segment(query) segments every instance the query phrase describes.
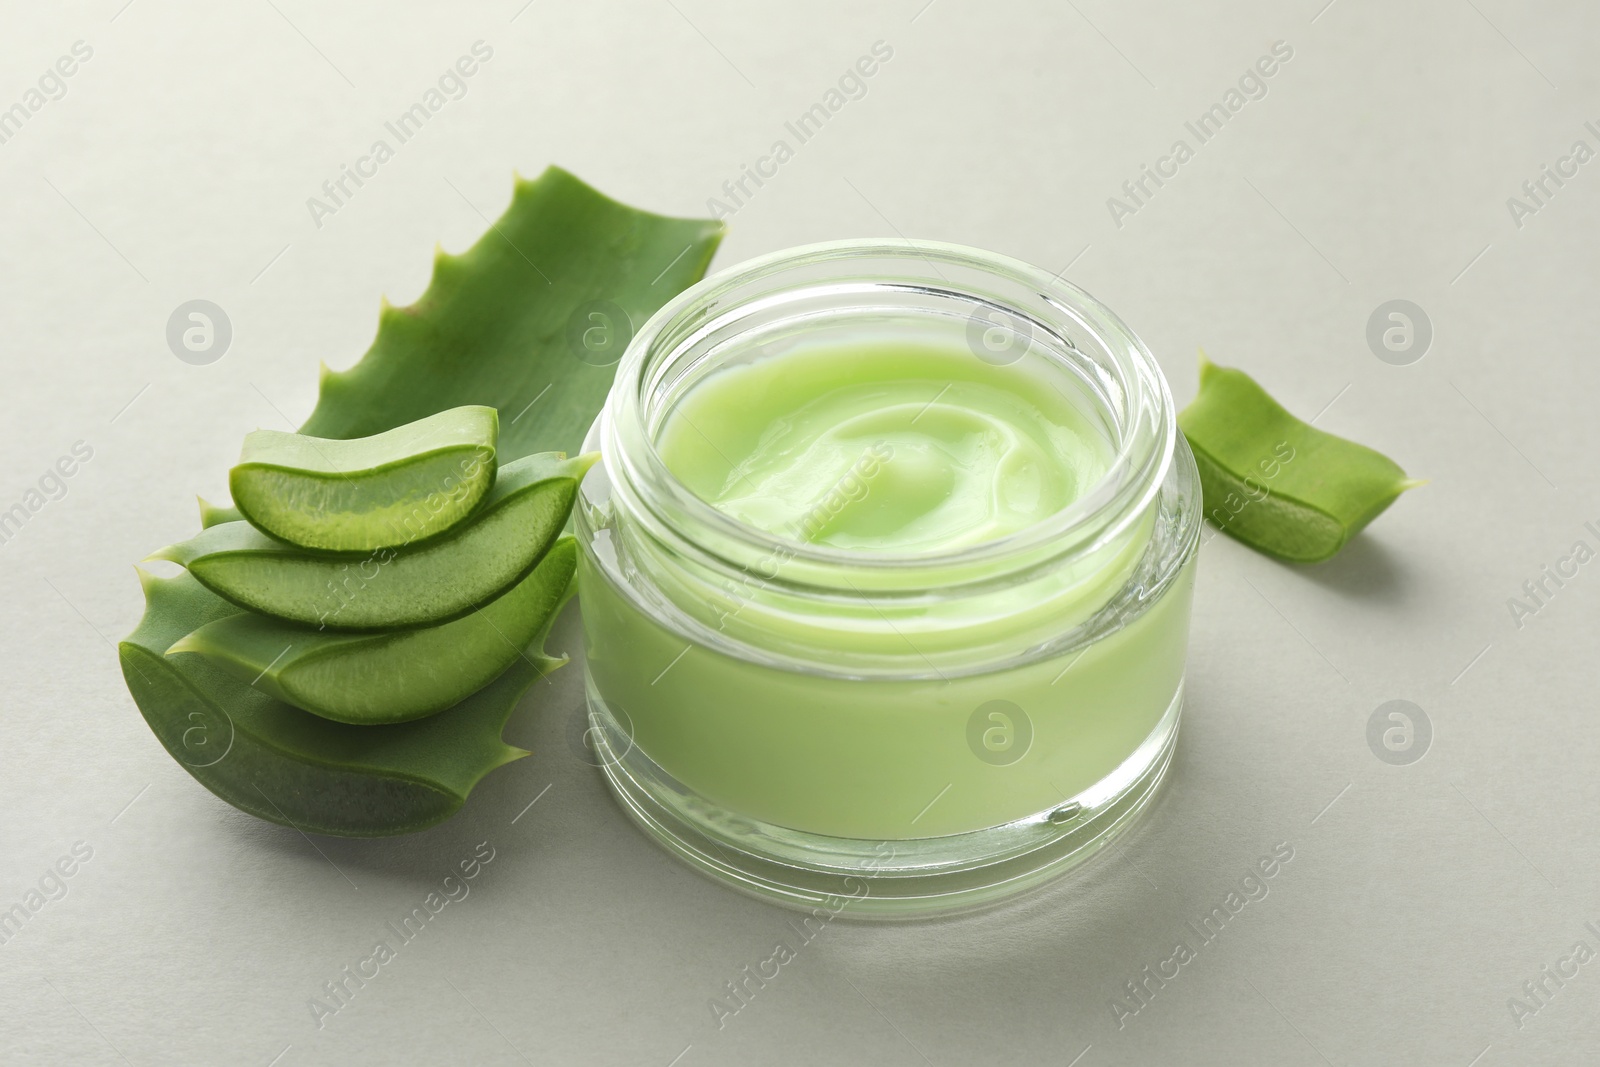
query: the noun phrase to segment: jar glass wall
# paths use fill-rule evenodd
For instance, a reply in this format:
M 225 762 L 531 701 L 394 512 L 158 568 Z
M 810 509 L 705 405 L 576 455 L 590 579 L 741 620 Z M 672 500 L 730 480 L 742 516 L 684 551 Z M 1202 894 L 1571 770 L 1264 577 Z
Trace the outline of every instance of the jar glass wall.
M 711 277 L 664 307 L 633 337 L 590 443 L 605 455 L 586 480 L 576 509 L 591 721 L 607 778 L 624 807 L 657 841 L 706 872 L 775 901 L 860 915 L 904 916 L 983 904 L 1042 880 L 1095 852 L 1146 804 L 1165 770 L 1177 732 L 1200 515 L 1198 480 L 1158 367 L 1137 338 L 1093 297 L 1035 268 L 979 250 L 922 242 L 857 241 L 792 249 Z M 895 343 L 942 354 L 925 368 L 931 382 L 981 389 L 996 381 L 1067 406 L 1103 453 L 1102 472 L 1063 508 L 1000 536 L 932 551 L 870 551 L 818 542 L 801 534 L 915 470 L 914 457 L 882 438 L 816 499 L 797 502 L 800 527 L 771 532 L 715 508 L 663 457 L 663 433 L 713 375 L 753 366 L 778 383 L 803 354 Z

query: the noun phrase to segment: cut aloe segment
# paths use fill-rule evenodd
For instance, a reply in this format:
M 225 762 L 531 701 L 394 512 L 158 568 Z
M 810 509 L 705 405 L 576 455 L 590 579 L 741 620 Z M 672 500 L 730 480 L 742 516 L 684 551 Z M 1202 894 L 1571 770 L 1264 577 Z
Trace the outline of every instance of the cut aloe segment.
M 487 500 L 469 521 L 424 544 L 358 556 L 336 557 L 305 552 L 264 535 L 248 523 L 232 522 L 210 527 L 189 540 L 161 550 L 151 557 L 180 563 L 210 590 L 243 608 L 321 629 L 362 630 L 412 627 L 447 622 L 500 595 L 528 574 L 559 534 L 567 518 L 583 474 L 598 457 L 594 453 L 570 459 L 543 452 L 503 466 Z
M 207 590 L 186 573 L 164 580 L 141 573 L 147 608 L 138 628 L 118 646 L 123 674 L 144 718 L 163 746 L 200 783 L 227 802 L 253 815 L 307 832 L 347 836 L 404 834 L 437 823 L 457 811 L 478 781 L 489 772 L 528 753 L 500 740 L 507 718 L 541 671 L 520 657 L 492 683 L 443 713 L 406 723 L 375 726 L 343 725 L 305 713 L 232 676 L 199 656 L 164 655 L 186 632 L 239 611 Z
M 323 551 L 370 551 L 422 541 L 442 533 L 466 518 L 494 483 L 498 416 L 496 408 L 475 405 L 452 408 L 369 437 L 339 440 L 261 429 L 246 436 L 239 463 L 229 473 L 234 506 L 258 528 L 293 545 Z
M 1424 483 L 1412 479 L 1393 461 L 1372 449 L 1318 429 L 1290 414 L 1244 372 L 1212 364 L 1201 352 L 1200 393 L 1176 418 L 1192 449 L 1200 477 L 1207 516 L 1224 532 L 1265 554 L 1291 562 L 1317 562 L 1331 557 L 1407 490 Z
M 356 635 L 312 631 L 254 613 L 241 613 L 206 624 L 175 643 L 166 654 L 197 653 L 229 673 L 272 696 L 329 720 L 360 725 L 397 723 L 428 716 L 456 704 L 500 675 L 547 625 L 565 599 L 576 565 L 575 542 L 565 537 L 556 543 L 529 575 L 503 595 L 455 621 L 415 630 Z M 542 672 L 565 661 L 536 662 Z

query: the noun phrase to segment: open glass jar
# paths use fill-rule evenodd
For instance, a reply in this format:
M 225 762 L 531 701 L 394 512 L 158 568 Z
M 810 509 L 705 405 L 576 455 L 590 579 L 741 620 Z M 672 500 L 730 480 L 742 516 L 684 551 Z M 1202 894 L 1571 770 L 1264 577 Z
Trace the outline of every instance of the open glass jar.
M 1157 363 L 1130 330 L 1092 296 L 1034 267 L 980 250 L 925 242 L 854 241 L 802 247 L 755 260 L 709 278 L 666 305 L 633 337 L 588 445 L 605 455 L 583 483 L 577 515 L 591 734 L 610 785 L 629 814 L 655 839 L 700 870 L 773 901 L 861 917 L 901 917 L 982 905 L 1034 884 L 1095 853 L 1145 807 L 1166 770 L 1177 735 L 1201 509 L 1197 475 Z M 759 530 L 712 506 L 669 469 L 658 447 L 666 420 L 711 374 L 808 349 L 913 337 L 1066 396 L 1106 442 L 1107 471 L 1062 510 L 1006 535 L 945 551 L 889 553 L 852 550 Z

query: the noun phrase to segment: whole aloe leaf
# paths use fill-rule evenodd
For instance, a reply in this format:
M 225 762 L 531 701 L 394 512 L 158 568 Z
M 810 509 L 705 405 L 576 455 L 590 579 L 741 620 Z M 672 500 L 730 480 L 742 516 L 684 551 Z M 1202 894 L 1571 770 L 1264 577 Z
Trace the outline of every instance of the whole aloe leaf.
M 720 223 L 644 213 L 607 198 L 566 172 L 552 167 L 534 181 L 517 179 L 510 208 L 472 248 L 457 257 L 436 253 L 433 278 L 423 296 L 406 308 L 383 306 L 377 338 L 360 363 L 344 373 L 324 372 L 319 401 L 303 432 L 328 439 L 368 436 L 456 406 L 481 403 L 501 410 L 500 461 L 546 450 L 576 453 L 609 388 L 621 343 L 660 305 L 702 276 L 723 234 Z M 137 630 L 118 646 L 123 673 L 142 714 L 168 751 L 201 783 L 231 804 L 262 818 L 336 836 L 373 836 L 418 830 L 453 814 L 483 775 L 524 753 L 501 742 L 503 724 L 527 687 L 554 662 L 531 652 L 483 690 L 432 718 L 388 726 L 351 726 L 328 722 L 270 698 L 193 656 L 165 657 L 166 649 L 200 626 L 238 610 L 185 574 L 169 580 L 145 577 L 146 613 Z M 596 321 L 605 325 L 604 346 L 573 343 Z M 205 524 L 234 517 L 230 509 L 204 508 Z

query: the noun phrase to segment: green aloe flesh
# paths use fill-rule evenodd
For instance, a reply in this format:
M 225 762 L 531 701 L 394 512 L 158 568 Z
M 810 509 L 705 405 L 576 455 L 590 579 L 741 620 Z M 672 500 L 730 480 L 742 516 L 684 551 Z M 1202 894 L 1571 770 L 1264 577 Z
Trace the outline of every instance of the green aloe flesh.
M 530 572 L 562 530 L 576 495 L 577 485 L 597 454 L 569 458 L 543 452 L 503 466 L 486 501 L 468 521 L 421 545 L 342 557 L 306 552 L 269 537 L 245 522 L 228 522 L 208 528 L 187 541 L 162 549 L 151 557 L 181 564 L 209 589 L 238 606 L 283 620 L 329 630 L 361 630 L 433 625 L 455 619 L 505 592 Z
M 1202 353 L 1199 394 L 1177 417 L 1192 450 L 1199 470 L 1207 517 L 1224 532 L 1266 554 L 1289 562 L 1316 562 L 1330 558 L 1405 491 L 1423 483 L 1408 478 L 1402 468 L 1377 451 L 1315 428 L 1289 413 L 1244 372 L 1211 364 Z
M 637 210 L 602 195 L 566 171 L 552 167 L 535 180 L 516 179 L 510 207 L 467 252 L 457 255 L 435 254 L 432 279 L 420 298 L 404 308 L 384 303 L 374 344 L 356 365 L 343 372 L 323 371 L 318 402 L 301 433 L 333 441 L 372 436 L 464 404 L 496 408 L 503 417 L 496 450 L 500 481 L 508 480 L 515 459 L 550 452 L 576 453 L 610 386 L 621 344 L 662 304 L 702 277 L 724 231 L 715 220 L 667 217 Z M 241 610 L 185 572 L 171 579 L 142 576 L 146 594 L 145 619 L 118 648 L 124 675 L 139 710 L 166 750 L 211 792 L 246 812 L 312 833 L 375 837 L 423 829 L 455 813 L 481 777 L 524 753 L 500 740 L 507 719 L 546 661 L 532 649 L 482 689 L 441 713 L 384 726 L 337 723 L 292 707 L 200 656 L 165 654 L 182 637 Z M 607 316 L 618 351 L 601 354 L 573 344 L 598 313 Z M 202 504 L 202 526 L 247 525 L 237 507 Z M 476 564 L 463 552 L 453 566 L 439 565 L 446 585 Z M 488 496 L 467 522 L 487 512 Z
M 329 551 L 370 551 L 426 540 L 460 523 L 484 497 L 494 480 L 498 416 L 496 408 L 465 404 L 368 437 L 340 440 L 260 429 L 246 436 L 238 464 L 229 473 L 234 506 L 259 529 L 298 547 Z
M 319 633 L 246 611 L 202 625 L 168 649 L 167 656 L 195 652 L 229 673 L 276 698 L 329 720 L 355 724 L 397 723 L 428 716 L 448 708 L 489 683 L 516 660 L 552 618 L 569 590 L 576 565 L 575 542 L 563 537 L 530 574 L 505 594 L 458 620 L 433 627 L 359 635 Z
M 489 772 L 527 753 L 500 740 L 504 724 L 525 691 L 542 673 L 538 661 L 518 659 L 491 684 L 437 715 L 398 725 L 358 726 L 335 723 L 290 706 L 197 656 L 166 656 L 167 651 L 189 632 L 239 611 L 185 574 L 165 579 L 141 574 L 146 596 L 145 618 L 118 649 L 124 677 L 148 725 L 171 756 L 212 793 L 248 813 L 307 832 L 344 836 L 376 836 L 411 832 L 434 824 L 457 812 L 476 783 Z

